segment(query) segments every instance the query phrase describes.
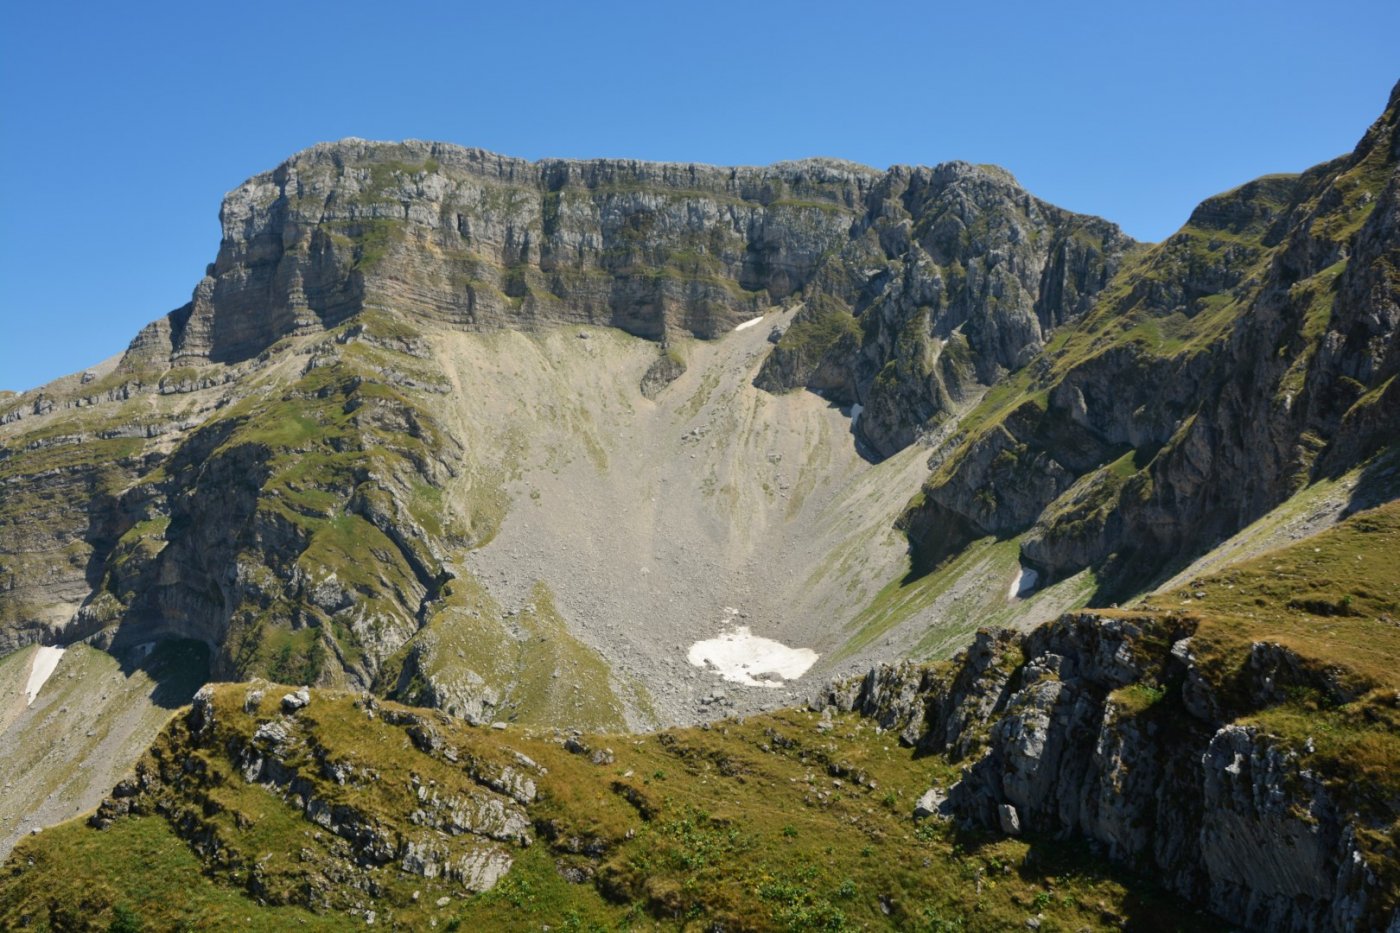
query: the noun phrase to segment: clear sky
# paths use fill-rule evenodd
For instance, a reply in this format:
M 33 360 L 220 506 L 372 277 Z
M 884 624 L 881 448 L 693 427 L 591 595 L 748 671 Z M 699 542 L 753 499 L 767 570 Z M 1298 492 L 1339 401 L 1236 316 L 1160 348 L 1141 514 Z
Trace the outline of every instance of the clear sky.
M 143 324 L 184 303 L 218 246 L 217 212 L 222 193 L 311 143 L 345 137 L 438 139 L 526 157 L 614 157 L 749 165 L 822 154 L 880 166 L 959 159 L 1005 165 L 1034 194 L 1074 210 L 1103 215 L 1143 240 L 1170 235 L 1200 199 L 1264 173 L 1299 170 L 1349 150 L 1379 112 L 1400 72 L 1400 2 L 1214 0 L 1207 2 L 800 3 L 716 0 L 707 3 L 437 2 L 67 2 L 0 4 L 0 388 L 25 389 L 118 353 Z

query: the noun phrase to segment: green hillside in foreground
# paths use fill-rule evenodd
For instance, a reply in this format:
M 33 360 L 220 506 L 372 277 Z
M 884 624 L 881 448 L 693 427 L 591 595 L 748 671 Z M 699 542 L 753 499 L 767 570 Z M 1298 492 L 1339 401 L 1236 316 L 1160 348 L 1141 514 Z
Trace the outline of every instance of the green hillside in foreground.
M 425 714 L 422 719 L 443 744 L 425 751 L 408 736 L 413 728 L 369 718 L 370 703 L 346 694 L 317 693 L 298 721 L 307 754 L 292 765 L 333 806 L 353 807 L 391 834 L 415 832 L 413 783 L 460 789 L 473 787 L 463 762 L 518 751 L 540 764 L 539 801 L 529 807 L 532 843 L 509 847 L 514 866 L 489 893 L 469 895 L 460 883 L 356 865 L 345 841 L 307 821 L 277 793 L 243 780 L 224 753 L 223 742 L 240 743 L 275 709 L 274 690 L 253 714 L 243 713 L 244 686 L 225 686 L 214 694 L 218 741 L 191 751 L 187 725 L 174 726 L 154 751 L 153 760 L 169 765 L 188 753 L 206 772 L 168 787 L 143 814 L 126 817 L 100 832 L 77 821 L 46 832 L 17 849 L 0 892 L 0 926 L 17 929 L 103 929 L 117 917 L 139 917 L 139 929 L 361 928 L 370 909 L 377 925 L 412 929 L 647 929 L 655 926 L 734 929 L 845 930 L 893 925 L 924 930 L 1003 929 L 1040 914 L 1051 929 L 1111 926 L 1132 918 L 1164 930 L 1196 925 L 1187 908 L 1128 875 L 1105 871 L 1078 845 L 1027 842 L 958 831 L 946 822 L 910 819 L 911 807 L 932 781 L 955 776 L 945 761 L 921 759 L 871 723 L 847 714 L 826 720 L 808 711 L 786 711 L 700 729 L 675 730 L 644 737 L 588 738 L 588 745 L 612 748 L 614 761 L 599 765 L 544 736 L 494 732 Z M 376 779 L 361 786 L 339 786 L 316 775 L 317 756 L 374 771 Z
M 307 928 L 490 929 L 996 930 L 1038 925 L 1041 930 L 1225 928 L 1162 890 L 1147 866 L 1110 868 L 1082 842 L 1030 831 L 1018 838 L 938 816 L 914 818 L 915 803 L 929 788 L 950 788 L 1019 707 L 1015 697 L 983 726 L 972 723 L 942 749 L 930 738 L 939 707 L 958 694 L 958 661 L 903 668 L 922 693 L 886 694 L 856 713 L 790 710 L 641 736 L 590 736 L 469 726 L 457 719 L 348 692 L 314 691 L 304 709 L 286 710 L 287 688 L 261 683 L 217 685 L 174 722 L 95 819 L 105 830 L 75 820 L 22 842 L 0 878 L 0 926 L 9 929 L 268 929 Z M 1357 514 L 1329 531 L 1098 618 L 1099 638 L 1128 622 L 1137 679 L 1104 697 L 1117 730 L 1190 734 L 1203 695 L 1223 724 L 1255 728 L 1277 749 L 1295 753 L 1361 831 L 1360 857 L 1377 872 L 1378 912 L 1395 907 L 1399 789 L 1391 763 L 1400 759 L 1400 561 L 1400 503 Z M 1043 642 L 1071 623 L 1062 620 L 1008 645 L 975 683 L 1026 684 Z M 1194 687 L 1150 660 L 1189 631 Z M 1261 681 L 1255 670 L 1261 645 L 1280 648 L 1289 661 Z M 886 715 L 903 702 L 915 738 Z

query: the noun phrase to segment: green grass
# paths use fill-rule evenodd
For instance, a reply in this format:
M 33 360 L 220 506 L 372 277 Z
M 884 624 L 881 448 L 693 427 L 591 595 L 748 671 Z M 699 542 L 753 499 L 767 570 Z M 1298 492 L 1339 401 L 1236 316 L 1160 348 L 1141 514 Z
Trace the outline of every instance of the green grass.
M 572 635 L 554 603 L 553 596 L 545 582 L 537 582 L 531 591 L 529 600 L 515 620 L 523 631 L 519 649 L 515 682 L 507 702 L 510 718 L 530 724 L 564 726 L 594 731 L 620 730 L 625 727 L 623 706 L 613 690 L 610 665 L 597 653 Z
M 0 881 L 0 925 L 10 929 L 59 930 L 105 929 L 123 912 L 136 916 L 142 930 L 190 930 L 235 929 L 278 931 L 290 929 L 344 929 L 347 925 L 341 917 L 320 915 L 301 907 L 269 907 L 237 889 L 215 883 L 205 873 L 201 861 L 164 819 L 152 816 L 122 821 L 101 835 L 76 822 L 46 832 L 42 845 L 29 846 L 24 863 L 12 859 Z M 25 877 L 44 878 L 48 896 L 31 901 L 23 897 Z M 119 852 L 128 869 L 115 871 L 114 855 Z
M 1299 543 L 1270 552 L 1180 588 L 1144 598 L 1144 602 L 1208 619 L 1196 639 L 1204 664 L 1217 660 L 1222 677 L 1253 641 L 1278 643 L 1321 665 L 1338 665 L 1360 690 L 1381 687 L 1400 688 L 1400 604 L 1400 562 L 1394 560 L 1400 546 L 1400 502 L 1358 514 L 1333 529 Z
M 542 735 L 474 728 L 429 715 L 430 729 L 442 740 L 436 751 L 424 751 L 382 715 L 368 717 L 356 697 L 319 691 L 298 719 L 300 740 L 286 758 L 309 792 L 412 835 L 420 831 L 405 817 L 419 804 L 411 788 L 430 783 L 441 793 L 462 793 L 474 786 L 467 773 L 523 751 L 548 771 L 534 776 L 541 796 L 528 812 L 539 837 L 527 848 L 514 847 L 512 872 L 492 891 L 473 897 L 451 882 L 409 876 L 395 868 L 343 868 L 370 888 L 360 893 L 341 885 L 324 901 L 323 889 L 336 862 L 334 841 L 267 788 L 242 781 L 229 758 L 258 722 L 271 718 L 281 690 L 270 688 L 259 710 L 243 713 L 244 687 L 229 686 L 216 695 L 214 737 L 197 745 L 176 725 L 155 754 L 166 775 L 189 774 L 159 792 L 169 815 L 126 818 L 104 832 L 73 823 L 25 841 L 0 878 L 0 926 L 13 927 L 27 914 L 37 930 L 74 914 L 104 922 L 122 905 L 153 927 L 240 925 L 270 929 L 293 925 L 364 926 L 346 911 L 368 905 L 386 928 L 422 929 L 433 919 L 440 929 L 635 929 L 852 930 L 877 928 L 991 930 L 1018 928 L 1034 915 L 1049 929 L 1098 929 L 1131 923 L 1148 930 L 1209 926 L 1141 879 L 1104 870 L 1076 846 L 959 833 L 943 823 L 914 823 L 908 810 L 930 783 L 955 780 L 956 770 L 938 759 L 916 758 L 868 722 L 843 716 L 821 731 L 814 713 L 790 711 L 647 736 L 585 737 L 589 745 L 612 747 L 617 760 L 598 766 Z M 375 777 L 334 785 L 317 770 L 320 760 L 343 762 Z M 218 839 L 217 857 L 196 858 L 184 836 Z M 308 900 L 321 904 L 314 915 L 300 908 Z
M 1019 544 L 1013 541 L 997 542 L 991 537 L 978 540 L 966 548 L 950 563 L 933 573 L 910 579 L 906 577 L 891 580 L 847 627 L 853 633 L 838 653 L 838 658 L 851 656 L 912 616 L 925 609 L 957 583 L 962 575 L 987 560 L 1004 567 L 1008 582 L 1018 561 Z M 940 620 L 939 635 L 947 634 L 948 620 Z M 965 631 L 970 632 L 982 623 L 968 619 L 970 626 Z
M 1135 683 L 1113 692 L 1111 699 L 1115 708 L 1128 715 L 1134 716 L 1141 715 L 1157 707 L 1166 697 L 1166 690 L 1159 686 L 1147 683 Z
M 466 572 L 448 583 L 422 631 L 409 640 L 386 665 L 378 689 L 405 701 L 434 705 L 463 716 L 471 700 L 493 695 L 498 699 L 488 715 L 495 719 L 536 726 L 551 726 L 605 731 L 624 729 L 624 706 L 607 661 L 570 633 L 545 583 L 536 583 L 524 608 L 510 617 L 482 585 Z M 636 687 L 631 698 L 635 707 L 646 707 L 645 691 Z

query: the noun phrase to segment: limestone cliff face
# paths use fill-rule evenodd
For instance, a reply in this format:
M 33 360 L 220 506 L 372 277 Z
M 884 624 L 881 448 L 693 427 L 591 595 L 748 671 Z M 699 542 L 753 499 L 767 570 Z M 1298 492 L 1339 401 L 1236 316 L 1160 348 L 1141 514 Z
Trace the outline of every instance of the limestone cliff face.
M 3 402 L 0 418 L 0 651 L 43 639 L 190 634 L 210 642 L 222 675 L 267 672 L 370 684 L 428 614 L 444 583 L 443 554 L 480 544 L 492 523 L 483 481 L 447 510 L 433 497 L 476 457 L 436 416 L 450 384 L 423 333 L 600 323 L 653 339 L 718 336 L 775 303 L 803 304 L 756 377 L 770 391 L 806 386 L 861 409 L 856 434 L 878 458 L 928 435 L 993 384 L 1004 387 L 939 448 L 922 504 L 906 521 L 918 556 L 935 561 L 977 534 L 1024 534 L 1023 555 L 1052 578 L 1091 565 L 1123 586 L 1237 528 L 1304 482 L 1354 465 L 1397 432 L 1395 105 L 1350 157 L 1293 178 L 1266 179 L 1205 203 L 1178 237 L 1144 251 L 1105 221 L 1071 214 L 1031 197 L 1000 169 L 958 163 L 881 171 L 824 159 L 748 169 L 613 161 L 522 161 L 445 144 L 347 141 L 313 147 L 226 196 L 219 253 L 188 304 L 142 330 L 120 361 Z M 644 383 L 655 394 L 678 370 L 665 353 Z
M 1051 329 L 1084 314 L 1134 244 L 1111 223 L 1066 212 L 1031 197 L 1003 170 L 954 162 L 931 169 L 896 167 L 884 173 L 827 159 L 736 169 L 613 161 L 530 163 L 443 144 L 343 142 L 313 147 L 228 194 L 223 207 L 221 252 L 189 305 L 171 315 L 169 331 L 174 359 L 240 360 L 255 355 L 283 336 L 335 325 L 368 307 L 467 328 L 531 327 L 554 322 L 606 324 L 659 340 L 672 331 L 714 337 L 771 303 L 790 298 L 833 301 L 856 340 L 814 342 L 801 329 L 779 341 L 773 365 L 758 378 L 773 391 L 808 386 L 866 406 L 865 437 L 881 455 L 903 448 L 976 389 L 1027 363 Z M 803 362 L 784 366 L 784 354 L 805 353 Z
M 313 147 L 229 193 L 221 211 L 223 239 L 218 257 L 188 305 L 171 316 L 174 354 L 232 361 L 257 354 L 284 335 L 337 324 L 365 308 L 388 308 L 408 317 L 472 328 L 527 327 L 554 322 L 607 324 L 656 339 L 673 330 L 712 338 L 770 303 L 804 288 L 831 250 L 841 247 L 879 172 L 859 166 L 819 159 L 755 169 L 612 161 L 532 163 L 446 144 L 411 142 L 393 144 L 349 140 Z
M 938 561 L 974 536 L 1024 534 L 1023 555 L 1053 579 L 1093 565 L 1106 585 L 1101 598 L 1116 598 L 1249 523 L 1309 482 L 1353 466 L 1398 436 L 1395 372 L 1400 363 L 1400 279 L 1399 89 L 1386 112 L 1350 155 L 1297 176 L 1265 178 L 1203 203 L 1183 230 L 1134 261 L 1109 286 L 1091 314 L 1012 381 L 1017 391 L 984 408 L 970 430 L 939 452 L 923 503 L 908 519 L 924 562 Z
M 1043 348 L 1051 330 L 1085 314 L 1135 244 L 1110 223 L 1061 210 L 1027 195 L 1008 174 L 994 168 L 952 163 L 929 169 L 892 169 L 879 186 L 867 216 L 867 234 L 880 244 L 875 257 L 846 253 L 846 268 L 868 276 L 853 304 L 861 329 L 860 347 L 844 361 L 851 373 L 848 395 L 864 407 L 859 431 L 877 453 L 892 454 L 933 428 L 979 391 L 1027 364 Z
M 1299 691 L 1325 690 L 1339 703 L 1356 696 L 1279 644 L 1255 643 L 1239 675 L 1225 683 L 1206 673 L 1192 650 L 1193 620 L 1144 616 L 1072 614 L 1025 635 L 982 631 L 972 646 L 945 668 L 907 664 L 877 668 L 861 679 L 833 685 L 814 702 L 868 715 L 909 745 L 964 761 L 961 780 L 943 791 L 945 812 L 967 823 L 999 831 L 1088 841 L 1112 860 L 1130 866 L 1231 923 L 1253 930 L 1395 929 L 1400 920 L 1400 900 L 1387 843 L 1373 836 L 1374 819 L 1336 774 L 1325 780 L 1312 755 L 1311 738 L 1300 744 L 1244 722 L 1249 715 Z

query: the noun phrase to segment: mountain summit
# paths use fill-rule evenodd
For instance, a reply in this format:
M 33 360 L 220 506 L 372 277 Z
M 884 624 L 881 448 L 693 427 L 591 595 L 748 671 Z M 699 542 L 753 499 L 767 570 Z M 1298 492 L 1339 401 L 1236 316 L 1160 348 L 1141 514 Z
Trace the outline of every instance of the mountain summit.
M 1065 211 L 1027 194 L 1004 169 L 958 162 L 882 171 L 822 158 L 745 169 L 622 161 L 525 161 L 439 143 L 343 141 L 311 147 L 225 196 L 220 249 L 187 304 L 146 327 L 119 358 L 0 402 L 0 684 L 15 700 L 0 709 L 0 832 L 8 849 L 28 828 L 98 806 L 89 829 L 72 824 L 28 843 L 0 885 L 0 924 L 81 927 L 83 910 L 116 922 L 123 897 L 48 886 L 67 859 L 106 879 L 117 847 L 182 853 L 168 868 L 200 891 L 189 908 L 151 907 L 161 923 L 221 923 L 246 909 L 265 922 L 437 924 L 436 910 L 467 897 L 453 923 L 672 922 L 719 928 L 845 929 L 849 923 L 995 928 L 1060 910 L 1073 926 L 1149 917 L 1123 870 L 1151 873 L 1169 917 L 1193 905 L 1253 929 L 1385 928 L 1396 919 L 1398 579 L 1386 555 L 1396 534 L 1400 429 L 1400 85 L 1353 153 L 1295 175 L 1265 177 L 1205 201 L 1166 242 L 1137 244 L 1110 222 Z M 917 905 L 932 858 L 967 881 Z M 1102 885 L 1085 880 L 1083 842 L 1118 866 Z M 1044 843 L 1069 892 L 1036 866 Z

